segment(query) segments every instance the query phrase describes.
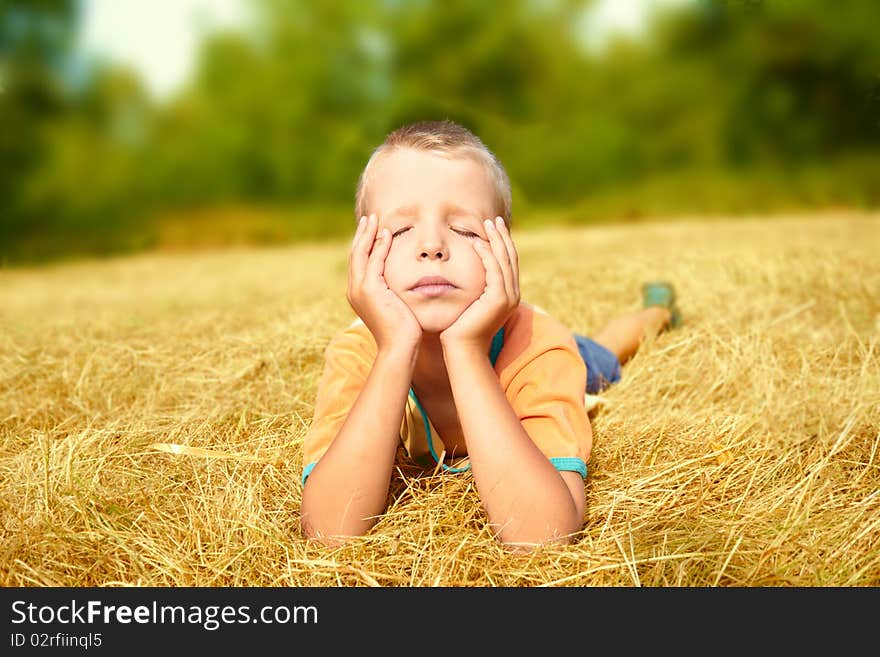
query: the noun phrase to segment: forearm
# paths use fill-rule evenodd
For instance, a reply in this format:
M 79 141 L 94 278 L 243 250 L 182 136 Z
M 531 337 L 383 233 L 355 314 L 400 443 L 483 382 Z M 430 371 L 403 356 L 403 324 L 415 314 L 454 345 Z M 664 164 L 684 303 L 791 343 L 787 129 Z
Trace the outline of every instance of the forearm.
M 477 490 L 492 524 L 503 542 L 535 544 L 562 538 L 580 530 L 582 521 L 569 489 L 556 469 L 530 438 L 512 408 L 489 361 L 481 350 L 470 347 L 444 345 L 444 356 L 455 402 L 466 443 Z
M 399 432 L 417 351 L 417 347 L 379 353 L 360 393 L 337 436 L 310 473 L 303 490 L 301 510 L 303 529 L 307 535 L 328 537 L 362 535 L 373 526 L 385 507 L 395 455 L 399 441 Z

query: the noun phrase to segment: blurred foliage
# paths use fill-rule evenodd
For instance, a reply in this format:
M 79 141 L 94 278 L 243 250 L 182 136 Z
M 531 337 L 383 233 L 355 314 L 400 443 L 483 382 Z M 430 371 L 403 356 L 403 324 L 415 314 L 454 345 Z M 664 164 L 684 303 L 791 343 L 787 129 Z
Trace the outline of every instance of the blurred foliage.
M 880 202 L 880 4 L 873 0 L 728 1 L 704 0 L 658 13 L 644 38 L 617 38 L 600 50 L 590 49 L 582 33 L 591 2 L 567 0 L 388 0 L 360 3 L 345 1 L 253 0 L 253 21 L 238 32 L 215 33 L 203 43 L 194 79 L 168 103 L 153 102 L 134 72 L 100 62 L 82 64 L 72 47 L 83 7 L 74 0 L 0 0 L 0 260 L 12 263 L 149 248 L 316 239 L 350 233 L 355 181 L 371 152 L 392 128 L 427 117 L 459 120 L 483 138 L 507 166 L 514 186 L 514 223 L 609 221 L 661 215 L 764 212 L 817 207 L 875 208 Z

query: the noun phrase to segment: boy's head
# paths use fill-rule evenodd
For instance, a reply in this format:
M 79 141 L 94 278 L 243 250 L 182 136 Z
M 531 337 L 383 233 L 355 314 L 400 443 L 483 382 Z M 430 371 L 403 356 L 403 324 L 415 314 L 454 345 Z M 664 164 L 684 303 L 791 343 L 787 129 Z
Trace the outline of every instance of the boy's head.
M 512 196 L 509 178 L 503 166 L 494 154 L 479 138 L 466 128 L 449 120 L 439 121 L 423 121 L 403 126 L 390 133 L 381 145 L 374 150 L 358 181 L 355 202 L 355 221 L 371 213 L 367 200 L 369 184 L 377 161 L 398 149 L 408 149 L 431 153 L 451 159 L 469 158 L 480 164 L 489 176 L 494 192 L 493 216 L 502 216 L 509 228 L 511 224 L 512 206 Z
M 473 245 L 473 239 L 488 242 L 484 220 L 500 216 L 509 224 L 511 203 L 510 184 L 505 170 L 488 148 L 467 129 L 448 121 L 428 121 L 405 126 L 391 133 L 371 157 L 358 183 L 356 199 L 356 218 L 373 214 L 378 217 L 378 234 L 387 226 L 392 236 L 391 247 L 385 262 L 384 277 L 387 284 L 411 309 L 426 333 L 439 333 L 452 324 L 465 309 L 483 293 L 485 286 L 485 268 Z M 448 287 L 421 288 L 416 284 L 425 276 L 440 276 L 452 284 Z

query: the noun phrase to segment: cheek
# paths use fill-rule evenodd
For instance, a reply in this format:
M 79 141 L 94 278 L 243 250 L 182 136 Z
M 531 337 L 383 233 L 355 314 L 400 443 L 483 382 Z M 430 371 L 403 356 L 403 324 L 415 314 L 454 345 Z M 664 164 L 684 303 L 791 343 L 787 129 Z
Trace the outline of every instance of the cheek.
M 385 261 L 384 274 L 386 282 L 391 289 L 395 290 L 407 283 L 406 277 L 407 273 L 402 265 L 402 251 L 393 244 Z
M 481 289 L 485 287 L 485 268 L 479 255 L 479 254 L 471 248 L 472 253 L 468 259 L 468 266 L 471 280 L 475 281 L 475 286 Z

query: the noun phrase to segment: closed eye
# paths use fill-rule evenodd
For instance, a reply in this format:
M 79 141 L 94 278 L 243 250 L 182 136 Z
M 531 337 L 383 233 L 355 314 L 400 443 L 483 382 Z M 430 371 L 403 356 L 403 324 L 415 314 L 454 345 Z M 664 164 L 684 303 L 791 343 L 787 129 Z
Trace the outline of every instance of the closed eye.
M 451 229 L 456 233 L 469 238 L 479 237 L 479 235 L 470 231 L 465 230 Z M 411 227 L 407 227 L 400 229 L 392 234 L 392 237 L 396 237 L 402 234 L 407 231 Z

